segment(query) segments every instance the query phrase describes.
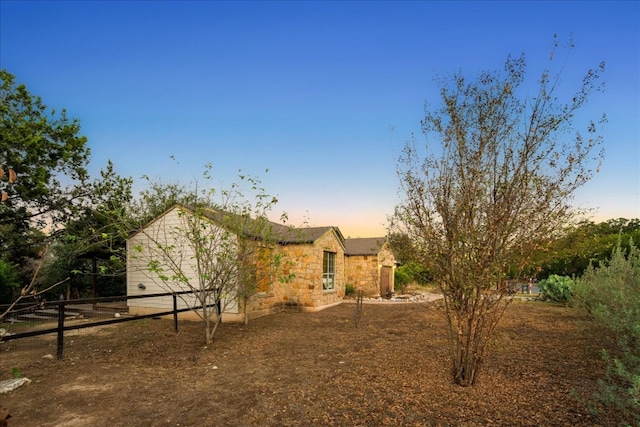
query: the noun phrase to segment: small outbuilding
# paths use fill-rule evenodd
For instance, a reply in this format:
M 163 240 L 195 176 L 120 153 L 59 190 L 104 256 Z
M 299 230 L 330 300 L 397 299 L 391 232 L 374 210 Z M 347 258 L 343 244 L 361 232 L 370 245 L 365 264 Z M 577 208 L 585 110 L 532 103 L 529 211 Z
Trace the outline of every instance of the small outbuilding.
M 371 297 L 386 297 L 394 291 L 394 275 L 396 264 L 388 239 L 384 237 L 376 238 L 349 238 L 345 240 L 345 283 L 351 285 L 357 290 L 362 290 L 365 295 Z

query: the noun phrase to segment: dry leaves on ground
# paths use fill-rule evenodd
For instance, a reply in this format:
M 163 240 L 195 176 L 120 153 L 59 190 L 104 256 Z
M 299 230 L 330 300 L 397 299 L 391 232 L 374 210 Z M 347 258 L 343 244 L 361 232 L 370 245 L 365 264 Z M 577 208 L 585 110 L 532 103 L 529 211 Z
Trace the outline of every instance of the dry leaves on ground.
M 591 334 L 588 323 L 571 309 L 545 303 L 516 301 L 508 309 L 491 343 L 491 354 L 475 387 L 461 388 L 450 381 L 445 312 L 434 303 L 365 304 L 360 328 L 354 326 L 354 304 L 347 302 L 317 313 L 284 312 L 257 319 L 248 324 L 222 324 L 213 346 L 205 346 L 200 323 L 181 322 L 177 335 L 168 320 L 137 321 L 70 334 L 66 339 L 65 358 L 61 362 L 40 357 L 47 353 L 55 353 L 54 337 L 40 338 L 39 346 L 19 340 L 2 344 L 0 372 L 7 377 L 14 366 L 33 383 L 0 397 L 0 405 L 10 410 L 12 426 L 463 426 L 617 426 L 616 414 L 605 411 L 593 416 L 585 399 L 592 394 L 602 370 L 598 337 Z

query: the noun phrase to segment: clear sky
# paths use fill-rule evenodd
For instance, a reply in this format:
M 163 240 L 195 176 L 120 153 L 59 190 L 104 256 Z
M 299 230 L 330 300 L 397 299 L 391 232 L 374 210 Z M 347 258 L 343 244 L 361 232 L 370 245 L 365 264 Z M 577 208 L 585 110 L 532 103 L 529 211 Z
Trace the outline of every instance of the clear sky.
M 224 186 L 235 181 L 238 169 L 260 178 L 267 191 L 280 199 L 274 213 L 287 212 L 293 224 L 337 225 L 346 237 L 384 236 L 386 219 L 399 199 L 395 164 L 403 144 L 414 132 L 419 136 L 425 101 L 437 102 L 435 76 L 461 70 L 471 78 L 484 69 L 500 69 L 508 55 L 526 54 L 531 84 L 546 65 L 554 34 L 576 42 L 564 73 L 564 83 L 569 90 L 578 89 L 584 72 L 606 60 L 606 91 L 593 97 L 578 119 L 597 118 L 605 112 L 610 120 L 603 131 L 607 156 L 599 174 L 578 193 L 576 204 L 597 209 L 594 220 L 640 217 L 640 3 L 611 1 L 385 2 L 318 2 L 24 1 L 0 0 L 0 64 L 50 107 L 67 109 L 69 116 L 79 119 L 92 151 L 91 170 L 94 175 L 111 159 L 120 175 L 133 177 L 139 187 L 142 174 L 168 182 L 189 182 L 201 175 L 207 162 L 213 164 L 213 174 Z

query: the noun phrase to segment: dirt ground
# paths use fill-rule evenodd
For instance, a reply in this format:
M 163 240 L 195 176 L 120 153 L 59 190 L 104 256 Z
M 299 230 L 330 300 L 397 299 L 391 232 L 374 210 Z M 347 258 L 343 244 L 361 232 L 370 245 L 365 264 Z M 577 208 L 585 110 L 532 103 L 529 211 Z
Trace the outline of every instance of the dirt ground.
M 535 301 L 514 301 L 506 312 L 491 346 L 492 353 L 476 386 L 464 388 L 451 383 L 444 311 L 437 303 L 411 303 L 365 304 L 359 329 L 355 327 L 355 306 L 351 301 L 317 313 L 283 312 L 254 320 L 248 325 L 222 324 L 212 346 L 205 346 L 201 323 L 181 322 L 179 334 L 174 332 L 172 321 L 147 319 L 73 332 L 67 336 L 63 361 L 42 356 L 55 353 L 55 337 L 39 338 L 39 346 L 26 339 L 0 344 L 0 379 L 10 379 L 13 367 L 32 382 L 0 397 L 0 406 L 8 409 L 12 416 L 8 426 L 375 426 L 611 426 L 620 424 L 612 410 L 593 415 L 585 398 L 591 394 L 603 369 L 599 356 L 600 340 L 590 332 L 590 324 L 569 308 Z

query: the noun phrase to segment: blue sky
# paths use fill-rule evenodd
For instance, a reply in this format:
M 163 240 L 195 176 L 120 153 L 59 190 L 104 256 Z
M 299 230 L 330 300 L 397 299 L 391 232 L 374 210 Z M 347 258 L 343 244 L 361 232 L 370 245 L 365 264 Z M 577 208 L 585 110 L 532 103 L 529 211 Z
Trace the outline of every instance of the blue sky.
M 577 205 L 598 209 L 593 220 L 640 217 L 640 3 L 608 1 L 393 2 L 218 2 L 14 1 L 0 0 L 0 64 L 51 108 L 66 108 L 70 116 L 79 119 L 92 151 L 91 170 L 95 175 L 111 158 L 119 174 L 134 177 L 138 189 L 142 174 L 168 182 L 189 182 L 201 175 L 207 162 L 213 164 L 213 175 L 223 187 L 235 181 L 238 169 L 260 178 L 267 191 L 280 199 L 273 214 L 286 211 L 294 224 L 338 225 L 346 237 L 384 236 L 386 219 L 399 199 L 395 163 L 404 142 L 414 133 L 419 136 L 425 101 L 438 102 L 434 77 L 461 70 L 471 78 L 484 69 L 500 69 L 508 55 L 526 54 L 531 84 L 546 65 L 554 33 L 563 41 L 573 36 L 575 46 L 568 59 L 562 82 L 569 92 L 578 88 L 584 72 L 606 60 L 606 92 L 595 95 L 576 120 L 596 119 L 606 112 L 609 121 L 603 131 L 607 156 L 599 174 L 577 193 Z

